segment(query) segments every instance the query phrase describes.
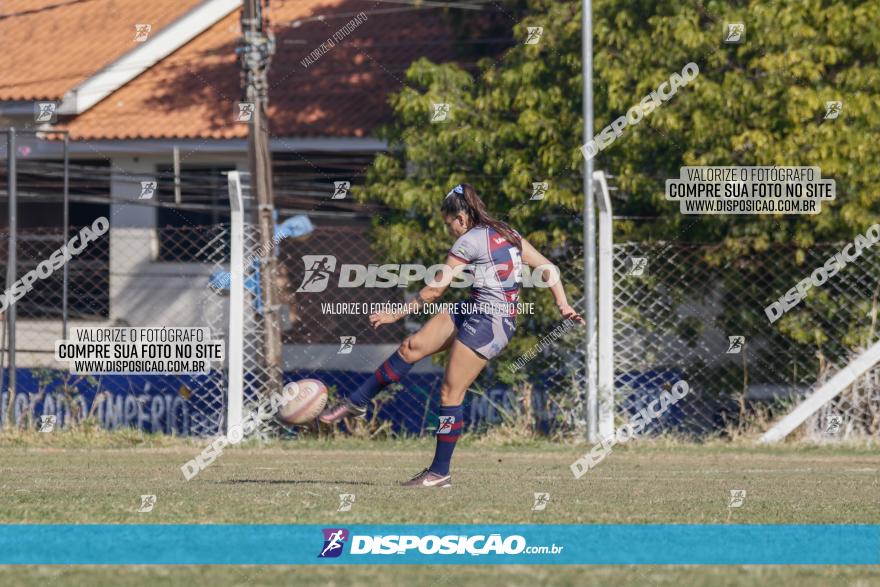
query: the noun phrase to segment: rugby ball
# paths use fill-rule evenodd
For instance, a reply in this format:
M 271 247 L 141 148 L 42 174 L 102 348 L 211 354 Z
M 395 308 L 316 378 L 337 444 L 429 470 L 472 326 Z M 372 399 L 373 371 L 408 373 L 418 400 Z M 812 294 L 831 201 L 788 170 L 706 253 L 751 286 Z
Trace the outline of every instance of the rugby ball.
M 284 395 L 292 395 L 291 399 L 281 406 L 278 413 L 278 418 L 288 424 L 303 424 L 315 419 L 325 407 L 327 402 L 327 388 L 323 383 L 315 379 L 304 379 L 299 381 L 287 383 L 284 388 Z

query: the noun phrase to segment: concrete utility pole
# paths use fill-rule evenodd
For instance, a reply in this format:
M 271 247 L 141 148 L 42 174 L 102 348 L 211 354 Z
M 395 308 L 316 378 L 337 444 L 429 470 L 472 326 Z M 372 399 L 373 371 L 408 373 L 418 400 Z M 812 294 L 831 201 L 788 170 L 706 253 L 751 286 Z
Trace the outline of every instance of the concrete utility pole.
M 258 206 L 259 236 L 262 253 L 260 260 L 260 279 L 262 298 L 264 337 L 263 362 L 269 377 L 268 392 L 277 391 L 281 388 L 281 339 L 275 288 L 276 263 L 273 244 L 274 230 L 274 214 L 271 159 L 267 111 L 268 97 L 268 71 L 271 58 L 275 50 L 274 36 L 267 30 L 263 14 L 262 0 L 244 0 L 241 16 L 243 45 L 237 50 L 241 60 L 244 101 L 254 105 L 249 124 L 249 164 L 251 175 L 251 187 Z

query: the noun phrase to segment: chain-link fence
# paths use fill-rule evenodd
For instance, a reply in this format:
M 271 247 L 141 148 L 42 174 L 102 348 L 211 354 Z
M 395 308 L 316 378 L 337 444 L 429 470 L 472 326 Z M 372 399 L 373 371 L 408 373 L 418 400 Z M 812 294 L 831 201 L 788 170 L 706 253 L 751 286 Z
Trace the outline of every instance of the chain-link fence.
M 733 432 L 750 423 L 762 423 L 759 416 L 778 416 L 877 340 L 876 320 L 880 267 L 880 256 L 870 249 L 808 294 L 806 298 L 772 323 L 769 317 L 781 314 L 781 304 L 768 312 L 764 310 L 833 257 L 844 245 L 815 245 L 800 256 L 793 247 L 775 247 L 745 256 L 730 256 L 718 247 L 670 243 L 644 244 L 628 243 L 615 246 L 615 335 L 616 399 L 620 412 L 632 413 L 656 396 L 663 386 L 682 377 L 689 382 L 692 392 L 664 416 L 664 429 L 699 435 Z M 813 418 L 811 430 L 825 436 L 848 432 L 878 434 L 877 412 L 880 399 L 875 373 L 838 397 Z M 832 417 L 838 419 L 838 429 L 831 425 Z M 767 408 L 756 413 L 755 406 Z
M 315 377 L 327 383 L 334 393 L 350 394 L 388 358 L 408 335 L 418 330 L 431 315 L 419 315 L 376 329 L 370 327 L 365 307 L 408 300 L 424 281 L 399 288 L 397 278 L 403 269 L 391 268 L 391 277 L 380 278 L 387 287 L 340 287 L 344 265 L 356 265 L 378 273 L 382 260 L 373 253 L 369 223 L 359 226 L 319 225 L 307 237 L 281 241 L 279 258 L 281 302 L 286 304 L 285 367 L 287 377 Z M 464 399 L 465 424 L 470 431 L 481 431 L 500 424 L 512 424 L 547 433 L 583 431 L 584 372 L 586 363 L 583 330 L 567 329 L 556 348 L 542 348 L 542 357 L 531 362 L 514 378 L 510 370 L 520 353 L 526 352 L 545 334 L 561 324 L 550 294 L 543 288 L 523 288 L 523 302 L 545 302 L 531 314 L 519 315 L 516 343 L 487 365 Z M 433 430 L 437 420 L 444 363 L 436 359 L 425 359 L 399 383 L 394 384 L 376 398 L 370 416 L 376 416 L 377 428 L 384 422 L 397 432 L 420 434 Z M 577 291 L 583 280 L 583 260 L 574 249 L 566 258 L 558 260 L 573 293 L 572 303 L 578 307 Z M 335 267 L 332 279 L 318 292 L 296 292 L 311 279 L 315 264 Z M 441 301 L 448 302 L 467 294 L 466 290 L 451 288 Z M 353 313 L 346 313 L 346 308 L 360 308 Z
M 212 435 L 220 430 L 224 419 L 225 373 L 222 368 L 205 375 L 138 374 L 134 375 L 76 375 L 68 372 L 68 364 L 54 361 L 55 342 L 64 339 L 65 329 L 95 326 L 167 327 L 210 326 L 214 338 L 225 339 L 228 301 L 210 286 L 213 273 L 223 270 L 228 257 L 228 225 L 166 229 L 113 228 L 67 262 L 67 307 L 64 311 L 64 272 L 61 268 L 45 279 L 37 279 L 32 289 L 16 303 L 16 378 L 14 394 L 9 394 L 9 371 L 4 364 L 3 423 L 14 427 L 35 427 L 43 414 L 56 416 L 58 427 L 90 417 L 106 428 L 135 427 L 149 431 L 188 435 Z M 71 227 L 67 238 L 60 229 L 20 229 L 17 241 L 19 279 L 67 242 L 81 227 Z M 7 234 L 1 236 L 3 249 L 9 245 Z M 6 351 L 7 343 L 4 327 L 3 346 Z M 0 271 L 5 272 L 5 253 Z M 156 253 L 165 249 L 164 258 Z
M 614 246 L 614 322 L 615 406 L 619 424 L 637 414 L 682 378 L 690 384 L 690 393 L 646 426 L 646 434 L 671 433 L 686 437 L 726 436 L 766 430 L 772 420 L 781 416 L 878 339 L 876 324 L 880 286 L 880 254 L 869 248 L 772 324 L 765 310 L 840 251 L 845 245 L 819 244 L 800 254 L 791 246 L 776 246 L 762 252 L 736 257 L 718 246 L 660 243 L 619 243 Z M 491 401 L 501 411 L 523 413 L 521 402 L 528 402 L 528 415 L 541 430 L 581 433 L 585 340 L 581 328 L 560 329 L 558 322 L 534 319 L 522 320 L 518 336 L 532 337 L 528 347 L 538 352 L 528 355 L 513 384 L 516 394 L 501 388 Z M 813 439 L 843 438 L 853 434 L 880 434 L 880 368 L 874 368 L 808 420 L 805 432 Z M 576 254 L 557 260 L 564 280 L 577 295 L 583 272 L 583 258 Z M 504 417 L 492 414 L 492 421 L 504 421 Z
M 842 249 L 837 245 L 816 245 L 798 257 L 792 248 L 778 247 L 736 258 L 718 247 L 665 243 L 622 243 L 614 247 L 615 353 L 615 398 L 618 416 L 624 418 L 645 407 L 678 379 L 687 379 L 692 392 L 648 428 L 696 436 L 732 433 L 765 417 L 778 416 L 875 341 L 880 256 L 870 247 L 772 324 L 764 310 Z M 34 427 L 42 414 L 58 414 L 60 423 L 91 416 L 108 428 L 127 426 L 173 434 L 212 435 L 222 431 L 225 419 L 226 373 L 221 367 L 208 375 L 70 375 L 54 358 L 54 345 L 68 329 L 79 326 L 209 326 L 217 339 L 228 336 L 230 226 L 222 225 L 157 228 L 113 228 L 67 264 L 67 307 L 64 311 L 63 270 L 35 282 L 32 290 L 16 304 L 17 394 L 9 396 L 6 365 L 1 408 L 6 424 Z M 320 292 L 298 291 L 310 276 L 309 259 L 331 255 L 337 264 L 377 265 L 367 227 L 320 223 L 306 235 L 279 239 L 273 250 L 278 259 L 277 285 L 282 312 L 284 381 L 315 376 L 337 393 L 347 394 L 362 383 L 425 318 L 416 318 L 373 330 L 365 315 L 338 311 L 334 304 L 370 304 L 405 300 L 404 288 L 339 287 L 335 278 Z M 472 431 L 523 419 L 543 433 L 583 433 L 585 338 L 581 328 L 562 328 L 551 305 L 519 318 L 519 330 L 509 350 L 489 365 L 466 399 L 466 415 Z M 377 399 L 378 420 L 397 432 L 422 434 L 436 423 L 443 366 L 427 361 Z M 877 434 L 880 427 L 880 371 L 873 370 L 821 410 L 806 427 L 812 436 Z M 263 340 L 257 229 L 248 223 L 243 234 L 245 267 L 244 348 L 246 402 L 258 399 L 269 380 L 262 359 Z M 19 277 L 64 245 L 65 238 L 59 229 L 29 228 L 18 231 Z M 566 258 L 557 258 L 574 305 L 578 308 L 583 260 L 574 248 Z M 536 289 L 523 291 L 523 301 L 548 303 L 549 293 Z M 9 236 L 0 234 L 0 263 L 5 262 Z
M 358 227 L 338 225 L 317 226 L 305 237 L 280 241 L 278 261 L 280 301 L 285 314 L 283 334 L 285 371 L 288 378 L 315 377 L 329 386 L 333 397 L 350 394 L 367 379 L 375 376 L 374 372 L 397 348 L 409 333 L 419 327 L 415 321 L 402 321 L 376 329 L 369 326 L 368 313 L 372 305 L 404 301 L 403 287 L 342 287 L 339 280 L 343 266 L 376 267 L 382 262 L 373 254 L 367 226 Z M 411 372 L 403 382 L 393 385 L 375 400 L 378 420 L 388 422 L 395 430 L 419 434 L 432 425 L 431 415 L 439 411 L 439 387 L 443 373 L 427 360 Z M 307 291 L 310 280 L 318 278 L 315 266 L 334 267 L 333 273 L 313 291 Z

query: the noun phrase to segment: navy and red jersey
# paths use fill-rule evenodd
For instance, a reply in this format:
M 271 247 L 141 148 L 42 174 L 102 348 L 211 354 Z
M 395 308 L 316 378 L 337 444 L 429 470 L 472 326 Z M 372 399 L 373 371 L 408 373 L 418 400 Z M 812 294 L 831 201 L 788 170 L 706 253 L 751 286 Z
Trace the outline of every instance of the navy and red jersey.
M 519 300 L 519 290 L 522 279 L 522 263 L 519 249 L 494 229 L 485 225 L 477 225 L 457 239 L 449 252 L 450 255 L 468 264 L 474 278 L 470 302 L 478 304 L 490 314 L 512 316 L 516 314 L 516 305 Z M 488 308 L 498 308 L 493 311 Z

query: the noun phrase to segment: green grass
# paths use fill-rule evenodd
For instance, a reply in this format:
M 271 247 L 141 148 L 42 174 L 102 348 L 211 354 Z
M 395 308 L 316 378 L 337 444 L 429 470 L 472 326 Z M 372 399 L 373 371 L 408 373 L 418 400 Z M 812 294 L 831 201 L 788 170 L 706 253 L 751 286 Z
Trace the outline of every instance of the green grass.
M 413 587 L 455 585 L 489 587 L 515 586 L 530 587 L 548 586 L 557 587 L 758 587 L 795 585 L 799 587 L 874 587 L 880 583 L 880 571 L 869 568 L 835 567 L 679 567 L 633 566 L 619 567 L 601 566 L 579 567 L 539 566 L 470 566 L 444 567 L 389 566 L 307 567 L 271 566 L 199 567 L 195 566 L 167 567 L 131 566 L 123 569 L 102 567 L 0 567 L 0 584 L 27 587 L 40 587 L 66 585 L 97 587 L 130 587 L 146 585 L 266 587 L 285 586 L 310 587 L 314 586 L 383 587 L 394 585 Z
M 368 442 L 356 440 L 290 442 L 228 449 L 215 463 L 189 483 L 183 480 L 179 466 L 200 451 L 204 443 L 133 435 L 100 435 L 92 444 L 59 434 L 19 437 L 0 436 L 0 523 L 585 523 L 880 523 L 880 456 L 875 445 L 813 446 L 690 445 L 664 441 L 617 447 L 599 467 L 576 481 L 567 467 L 589 446 L 534 443 L 524 446 L 500 446 L 470 438 L 456 450 L 452 489 L 429 492 L 401 489 L 395 484 L 420 470 L 430 459 L 434 444 L 426 440 Z M 851 568 L 813 567 L 457 567 L 441 573 L 462 585 L 731 585 L 880 585 L 880 571 L 875 567 Z M 288 585 L 294 576 L 297 584 L 402 585 L 437 583 L 437 568 L 170 567 L 126 567 L 125 571 L 96 567 L 8 567 L 0 569 L 0 584 L 139 585 L 157 583 L 177 584 Z M 549 492 L 552 500 L 545 511 L 531 512 L 534 491 Z M 355 493 L 356 501 L 351 512 L 336 512 L 339 493 Z M 731 489 L 745 489 L 748 495 L 742 508 L 726 507 Z M 157 494 L 154 512 L 136 513 L 141 494 Z

